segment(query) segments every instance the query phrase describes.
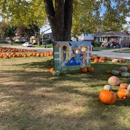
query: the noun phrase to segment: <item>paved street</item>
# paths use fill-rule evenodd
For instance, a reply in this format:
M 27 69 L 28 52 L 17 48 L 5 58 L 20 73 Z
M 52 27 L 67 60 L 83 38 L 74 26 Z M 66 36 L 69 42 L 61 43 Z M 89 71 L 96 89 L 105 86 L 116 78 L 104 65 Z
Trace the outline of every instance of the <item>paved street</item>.
M 97 51 L 93 51 L 92 54 L 95 54 L 101 56 L 106 56 L 115 58 L 119 58 L 130 59 L 130 53 L 120 53 L 114 52 L 112 51 L 118 50 L 120 49 L 110 49 L 112 50 L 107 50 Z M 129 49 L 127 48 L 121 48 L 121 50 L 124 49 Z

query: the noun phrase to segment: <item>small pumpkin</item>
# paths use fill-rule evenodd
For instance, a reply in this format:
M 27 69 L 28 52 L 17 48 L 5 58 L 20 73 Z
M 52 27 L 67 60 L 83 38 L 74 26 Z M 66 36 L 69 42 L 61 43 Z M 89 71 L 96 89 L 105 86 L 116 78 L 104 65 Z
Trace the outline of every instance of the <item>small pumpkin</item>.
M 113 91 L 109 91 L 104 89 L 102 90 L 101 90 L 99 94 L 99 98 L 102 103 L 110 105 L 115 103 L 117 99 L 116 96 L 116 95 Z
M 96 57 L 93 61 L 94 63 L 98 63 L 99 61 L 98 57 L 97 59 Z
M 104 88 L 106 90 L 112 91 L 112 86 L 110 85 L 105 85 Z
M 88 72 L 93 72 L 94 70 L 94 68 L 92 67 L 87 67 Z
M 130 77 L 130 73 L 128 72 L 123 72 L 122 71 L 121 76 L 126 77 Z
M 105 59 L 103 60 L 108 60 L 108 57 L 106 56 L 102 57 Z
M 120 69 L 122 72 L 127 72 L 128 70 L 129 69 L 125 66 L 121 66 Z
M 113 70 L 111 71 L 112 75 L 119 75 L 119 71 L 115 70 Z
M 84 68 L 81 68 L 81 72 L 84 73 L 86 73 L 88 71 L 86 67 L 82 67 Z
M 124 63 L 124 59 L 123 58 L 119 58 L 118 61 L 122 63 L 123 61 Z
M 50 71 L 51 75 L 53 73 L 54 69 L 55 68 L 51 68 Z
M 114 63 L 117 63 L 118 61 L 118 59 L 112 59 L 113 64 Z
M 130 65 L 128 65 L 127 68 L 130 72 Z
M 55 76 L 59 76 L 60 75 L 60 71 L 57 70 L 57 71 L 54 70 L 52 74 Z
M 110 70 L 106 70 L 106 74 L 110 74 L 112 72 Z
M 99 62 L 104 62 L 104 58 L 100 57 L 99 60 Z
M 119 89 L 117 92 L 117 96 L 121 99 L 125 99 L 129 97 L 129 93 L 127 89 Z
M 121 83 L 120 86 L 121 89 L 127 89 L 128 85 L 127 83 Z

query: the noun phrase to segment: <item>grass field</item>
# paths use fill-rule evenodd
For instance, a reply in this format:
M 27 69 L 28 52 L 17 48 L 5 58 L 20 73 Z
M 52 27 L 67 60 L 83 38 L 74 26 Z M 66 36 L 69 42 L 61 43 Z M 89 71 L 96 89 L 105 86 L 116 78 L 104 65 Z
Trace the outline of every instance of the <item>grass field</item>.
M 108 69 L 117 69 L 121 66 L 130 64 L 120 63 L 113 63 L 110 61 L 103 63 L 94 64 L 92 61 L 91 65 L 96 69 L 92 74 L 88 72 L 84 74 L 83 73 L 67 74 L 62 74 L 57 77 L 53 76 L 49 73 L 49 69 L 53 66 L 51 62 L 52 57 L 28 57 L 24 58 L 18 58 L 4 59 L 0 59 L 0 97 L 0 130 L 130 130 L 130 99 L 122 100 L 118 99 L 114 105 L 105 105 L 99 101 L 98 94 L 102 90 L 104 85 L 108 84 L 107 80 L 112 75 L 104 73 Z M 129 83 L 130 79 L 119 76 L 120 81 L 123 82 Z M 114 91 L 116 92 L 119 87 L 114 85 Z

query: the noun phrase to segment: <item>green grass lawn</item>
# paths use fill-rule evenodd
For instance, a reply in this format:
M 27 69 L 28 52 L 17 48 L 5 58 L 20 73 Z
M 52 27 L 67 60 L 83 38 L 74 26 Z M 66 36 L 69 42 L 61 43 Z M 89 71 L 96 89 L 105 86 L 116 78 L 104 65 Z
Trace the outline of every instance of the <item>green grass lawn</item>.
M 130 49 L 120 49 L 113 52 L 124 53 L 130 53 Z
M 113 105 L 105 105 L 99 101 L 98 94 L 102 90 L 104 85 L 108 84 L 107 80 L 112 75 L 104 72 L 108 69 L 117 69 L 121 66 L 130 64 L 122 63 L 113 63 L 110 61 L 103 63 L 94 64 L 92 61 L 91 64 L 96 70 L 92 73 L 88 72 L 84 74 L 83 73 L 63 74 L 57 77 L 53 76 L 49 73 L 49 69 L 53 66 L 51 62 L 52 57 L 28 57 L 24 58 L 14 58 L 6 59 L 0 58 L 0 96 L 0 130 L 130 130 L 130 99 L 123 100 L 117 99 L 117 102 Z M 121 82 L 130 83 L 130 79 L 118 76 Z M 118 90 L 119 86 L 114 86 L 113 88 L 115 92 Z

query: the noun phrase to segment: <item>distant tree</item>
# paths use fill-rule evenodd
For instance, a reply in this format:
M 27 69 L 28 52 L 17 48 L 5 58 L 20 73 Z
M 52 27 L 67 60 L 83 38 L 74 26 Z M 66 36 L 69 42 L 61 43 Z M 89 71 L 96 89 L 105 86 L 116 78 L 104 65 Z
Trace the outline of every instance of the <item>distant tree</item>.
M 7 25 L 5 21 L 1 21 L 0 24 L 0 40 L 4 38 L 5 38 L 5 31 L 7 27 Z
M 30 37 L 33 36 L 38 37 L 38 36 L 40 32 L 40 30 L 38 26 L 34 25 L 29 25 L 28 27 L 22 26 L 17 26 L 16 29 L 16 34 L 21 37 L 25 37 L 28 41 Z

